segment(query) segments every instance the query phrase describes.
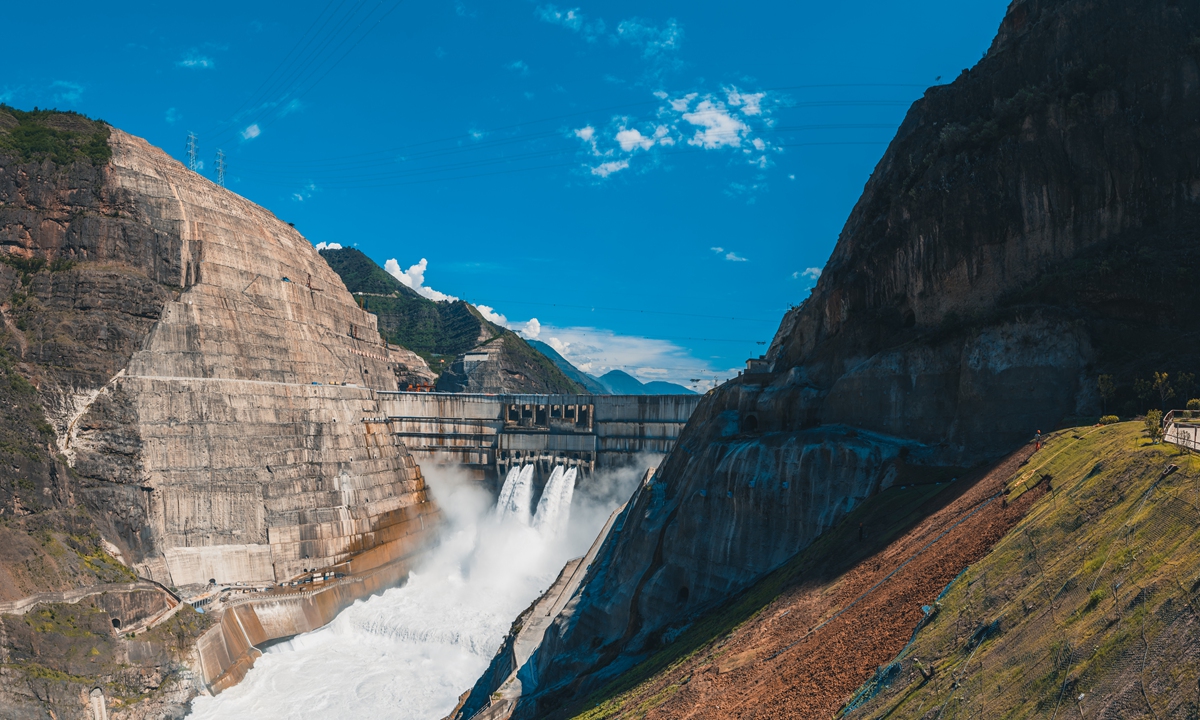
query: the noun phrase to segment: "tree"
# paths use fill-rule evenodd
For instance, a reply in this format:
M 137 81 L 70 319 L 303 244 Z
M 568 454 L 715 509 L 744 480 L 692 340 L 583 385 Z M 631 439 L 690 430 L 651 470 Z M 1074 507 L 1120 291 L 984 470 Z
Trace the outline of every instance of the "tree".
M 1153 409 L 1146 413 L 1145 422 L 1146 431 L 1152 442 L 1157 443 L 1162 439 L 1164 432 L 1162 425 L 1162 411 Z
M 1153 381 L 1151 386 L 1154 393 L 1158 395 L 1160 400 L 1161 408 L 1165 412 L 1167 401 L 1175 395 L 1175 392 L 1169 381 L 1169 377 L 1168 373 L 1162 372 L 1163 373 L 1155 372 Z
M 1195 374 L 1186 372 L 1180 372 L 1176 374 L 1174 385 L 1178 397 L 1182 399 L 1187 398 L 1194 397 L 1194 392 L 1196 388 Z
M 1098 379 L 1098 388 L 1102 401 L 1103 414 L 1107 414 L 1107 402 L 1111 400 L 1115 394 L 1116 386 L 1112 375 L 1100 375 Z
M 1186 409 L 1190 411 L 1200 411 L 1200 398 L 1195 398 L 1188 400 L 1186 405 Z

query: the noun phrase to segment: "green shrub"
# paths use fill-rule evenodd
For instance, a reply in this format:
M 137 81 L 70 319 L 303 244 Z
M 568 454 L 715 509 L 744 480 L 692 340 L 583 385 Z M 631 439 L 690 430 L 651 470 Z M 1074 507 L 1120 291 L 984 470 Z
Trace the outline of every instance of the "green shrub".
M 1099 425 L 1106 425 L 1118 423 L 1120 420 L 1118 416 L 1114 415 L 1104 415 L 1099 420 Z
M 1157 443 L 1162 439 L 1164 432 L 1162 425 L 1162 412 L 1156 409 L 1152 409 L 1147 413 L 1144 421 L 1147 434 L 1153 442 Z
M 76 161 L 87 161 L 98 166 L 107 163 L 112 153 L 108 143 L 110 129 L 104 122 L 92 120 L 80 114 L 68 111 L 43 110 L 22 111 L 0 103 L 0 152 L 16 153 L 23 160 L 51 160 L 59 165 L 68 165 Z
M 1193 398 L 1188 401 L 1186 405 L 1186 409 L 1192 411 L 1200 411 L 1200 398 Z

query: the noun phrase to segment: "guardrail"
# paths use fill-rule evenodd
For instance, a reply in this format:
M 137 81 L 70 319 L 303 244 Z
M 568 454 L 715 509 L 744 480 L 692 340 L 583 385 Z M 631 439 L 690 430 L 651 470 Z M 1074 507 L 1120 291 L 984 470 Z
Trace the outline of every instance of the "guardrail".
M 1164 441 L 1195 451 L 1200 451 L 1200 411 L 1186 410 L 1171 410 L 1163 417 Z

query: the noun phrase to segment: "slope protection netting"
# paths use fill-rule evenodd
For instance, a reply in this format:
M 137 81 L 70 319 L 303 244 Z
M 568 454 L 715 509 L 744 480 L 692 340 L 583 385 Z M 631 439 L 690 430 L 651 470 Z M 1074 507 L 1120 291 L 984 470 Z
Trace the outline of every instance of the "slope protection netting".
M 1154 469 L 1134 463 L 1123 472 L 1103 472 L 1080 461 L 1059 476 L 1078 479 L 1055 488 L 989 555 L 953 582 L 937 614 L 891 665 L 885 665 L 849 702 L 844 712 L 853 717 L 975 718 L 1010 717 L 1182 718 L 1200 716 L 1200 579 L 1200 509 L 1196 503 L 1200 488 L 1195 471 L 1158 474 L 1171 459 L 1161 452 L 1153 457 Z

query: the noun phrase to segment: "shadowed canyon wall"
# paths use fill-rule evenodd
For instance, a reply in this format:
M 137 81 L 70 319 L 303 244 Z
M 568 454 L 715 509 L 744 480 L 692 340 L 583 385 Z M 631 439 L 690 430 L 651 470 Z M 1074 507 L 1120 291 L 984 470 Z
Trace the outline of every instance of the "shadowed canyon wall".
M 1200 139 L 1194 119 L 1200 111 L 1200 9 L 1184 3 L 1013 1 L 992 46 L 978 65 L 916 101 L 868 181 L 811 296 L 785 315 L 764 362 L 706 397 L 658 474 L 635 493 L 577 593 L 555 620 L 528 666 L 517 717 L 545 717 L 563 711 L 673 637 L 674 631 L 795 553 L 871 494 L 911 477 L 950 478 L 964 468 L 1001 455 L 1071 415 L 1100 415 L 1097 374 L 1113 374 L 1119 390 L 1111 401 L 1139 410 L 1134 381 L 1154 371 L 1189 371 L 1200 354 L 1200 297 L 1193 290 L 1200 268 Z M 476 687 L 464 716 L 486 704 L 488 687 Z

